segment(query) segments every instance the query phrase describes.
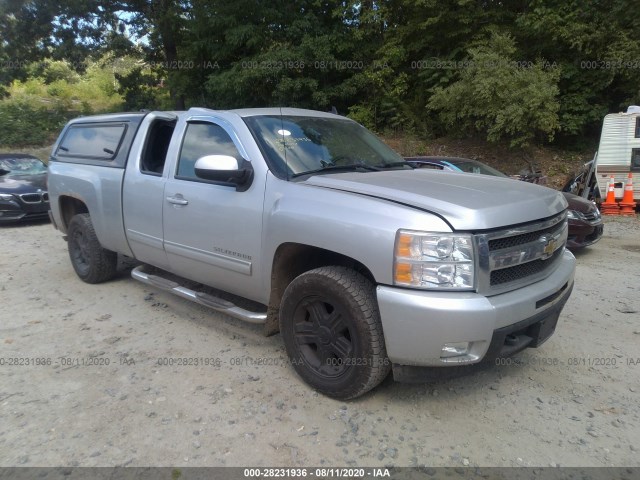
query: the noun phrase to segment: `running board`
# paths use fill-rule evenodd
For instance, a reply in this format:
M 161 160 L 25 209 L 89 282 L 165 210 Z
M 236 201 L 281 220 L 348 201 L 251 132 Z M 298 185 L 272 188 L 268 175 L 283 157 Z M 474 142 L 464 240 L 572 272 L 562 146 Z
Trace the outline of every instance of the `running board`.
M 182 286 L 176 282 L 164 278 L 156 275 L 149 274 L 144 271 L 144 265 L 140 265 L 132 270 L 131 274 L 132 278 L 146 284 L 169 292 L 183 298 L 205 306 L 233 317 L 254 324 L 262 324 L 266 323 L 267 315 L 266 313 L 253 312 L 239 307 L 233 303 L 206 293 L 195 291 Z

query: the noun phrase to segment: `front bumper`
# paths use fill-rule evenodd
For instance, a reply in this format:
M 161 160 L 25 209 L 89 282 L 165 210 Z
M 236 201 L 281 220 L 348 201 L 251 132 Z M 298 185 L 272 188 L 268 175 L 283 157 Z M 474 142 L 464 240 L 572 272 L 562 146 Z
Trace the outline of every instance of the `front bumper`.
M 600 240 L 603 234 L 604 228 L 602 220 L 596 223 L 590 223 L 578 220 L 571 220 L 568 222 L 569 226 L 569 234 L 567 242 L 567 248 L 574 249 L 579 249 L 594 244 Z
M 444 367 L 476 364 L 492 356 L 511 355 L 529 346 L 537 346 L 552 334 L 558 317 L 573 288 L 575 264 L 575 257 L 566 249 L 556 270 L 544 280 L 503 294 L 487 297 L 471 292 L 441 292 L 423 291 L 385 286 L 377 286 L 377 295 L 388 357 L 394 365 L 394 372 L 400 366 L 431 367 Z M 469 342 L 469 348 L 466 355 L 455 357 L 442 356 L 444 344 L 455 344 Z M 531 337 L 530 342 L 520 336 L 528 336 L 527 331 Z M 509 346 L 505 342 L 508 335 L 512 335 L 508 340 Z
M 49 201 L 43 201 L 31 204 L 22 202 L 16 198 L 15 200 L 0 200 L 0 223 L 7 223 L 21 221 L 48 219 Z

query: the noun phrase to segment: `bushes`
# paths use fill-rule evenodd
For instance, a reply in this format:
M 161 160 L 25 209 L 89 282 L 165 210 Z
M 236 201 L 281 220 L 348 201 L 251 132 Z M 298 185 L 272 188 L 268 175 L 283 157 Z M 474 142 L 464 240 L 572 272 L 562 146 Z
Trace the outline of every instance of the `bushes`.
M 553 136 L 560 128 L 559 116 L 558 83 L 560 73 L 558 68 L 553 68 L 544 62 L 517 62 L 515 43 L 511 37 L 503 35 L 494 35 L 488 43 L 469 50 L 471 60 L 468 68 L 462 71 L 458 80 L 444 88 L 436 88 L 428 106 L 439 113 L 440 118 L 451 130 L 470 133 L 479 132 L 489 141 L 509 140 L 511 147 L 526 147 L 534 141 L 553 140 Z
M 114 76 L 120 71 L 126 71 L 131 68 L 127 59 L 116 59 L 110 54 L 96 61 L 87 61 L 85 73 L 81 74 L 74 72 L 65 61 L 45 61 L 38 64 L 25 81 L 14 81 L 7 89 L 7 98 L 0 100 L 0 146 L 5 147 L 19 147 L 29 145 L 36 146 L 52 143 L 66 122 L 76 116 L 104 112 L 117 111 L 122 108 L 122 98 L 116 90 L 118 85 Z
M 0 145 L 17 147 L 31 145 L 44 145 L 53 141 L 68 119 L 78 114 L 77 113 L 55 107 L 48 110 L 45 106 L 34 104 L 25 99 L 9 99 L 0 102 Z

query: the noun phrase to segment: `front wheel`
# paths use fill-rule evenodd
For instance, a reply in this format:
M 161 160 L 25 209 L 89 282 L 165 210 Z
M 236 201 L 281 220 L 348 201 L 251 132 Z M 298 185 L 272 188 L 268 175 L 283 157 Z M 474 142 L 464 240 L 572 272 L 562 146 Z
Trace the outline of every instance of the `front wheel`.
M 315 269 L 304 273 L 294 279 L 284 292 L 280 315 L 280 325 L 287 353 L 297 373 L 310 385 L 325 395 L 339 399 L 350 399 L 360 396 L 380 384 L 390 371 L 390 364 L 386 354 L 383 333 L 373 284 L 362 275 L 348 268 L 333 266 Z
M 87 283 L 93 284 L 103 282 L 110 279 L 115 275 L 117 266 L 117 254 L 102 247 L 98 239 L 91 221 L 89 214 L 77 214 L 70 221 L 67 233 L 68 237 L 68 247 L 70 259 L 73 267 L 78 277 Z

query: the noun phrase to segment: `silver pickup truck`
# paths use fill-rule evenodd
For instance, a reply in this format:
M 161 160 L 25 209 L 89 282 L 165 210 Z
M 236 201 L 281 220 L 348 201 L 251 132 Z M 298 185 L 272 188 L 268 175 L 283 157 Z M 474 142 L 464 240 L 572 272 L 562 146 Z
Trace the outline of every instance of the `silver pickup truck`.
M 395 380 L 415 382 L 456 374 L 541 344 L 554 332 L 558 318 L 573 288 L 575 259 L 565 248 L 567 236 L 566 201 L 560 193 L 544 187 L 498 178 L 414 169 L 366 129 L 345 117 L 315 111 L 281 108 L 222 111 L 194 108 L 184 112 L 148 112 L 82 117 L 69 122 L 59 136 L 50 159 L 48 184 L 53 225 L 67 238 L 71 262 L 78 276 L 87 283 L 105 282 L 115 274 L 118 254 L 138 260 L 133 278 L 249 322 L 264 324 L 265 335 L 281 332 L 291 364 L 308 385 L 329 396 L 344 399 L 357 397 L 378 385 L 392 369 Z

